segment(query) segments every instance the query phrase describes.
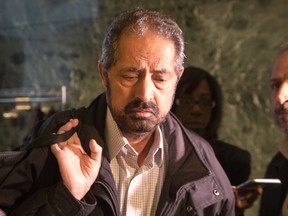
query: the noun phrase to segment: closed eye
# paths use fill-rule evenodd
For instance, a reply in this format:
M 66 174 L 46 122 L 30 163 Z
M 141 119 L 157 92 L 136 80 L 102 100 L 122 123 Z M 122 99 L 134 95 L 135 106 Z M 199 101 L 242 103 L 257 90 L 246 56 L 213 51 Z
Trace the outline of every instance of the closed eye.
M 154 79 L 157 83 L 162 84 L 166 82 L 167 82 L 169 75 L 166 71 L 154 71 L 153 76 L 153 81 Z
M 160 83 L 166 82 L 166 79 L 160 78 L 156 78 L 158 79 L 153 79 L 156 81 Z
M 129 81 L 131 81 L 138 78 L 138 76 L 128 76 L 124 75 L 123 78 Z

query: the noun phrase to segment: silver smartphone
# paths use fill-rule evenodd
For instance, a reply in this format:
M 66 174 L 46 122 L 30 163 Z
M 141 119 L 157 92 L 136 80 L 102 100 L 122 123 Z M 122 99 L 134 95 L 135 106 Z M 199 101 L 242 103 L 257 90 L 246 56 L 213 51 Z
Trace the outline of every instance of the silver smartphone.
M 281 181 L 279 179 L 269 178 L 255 178 L 257 179 L 252 179 L 248 180 L 243 183 L 238 185 L 237 188 L 239 190 L 255 190 L 260 186 L 264 189 L 268 187 L 280 186 L 281 185 Z

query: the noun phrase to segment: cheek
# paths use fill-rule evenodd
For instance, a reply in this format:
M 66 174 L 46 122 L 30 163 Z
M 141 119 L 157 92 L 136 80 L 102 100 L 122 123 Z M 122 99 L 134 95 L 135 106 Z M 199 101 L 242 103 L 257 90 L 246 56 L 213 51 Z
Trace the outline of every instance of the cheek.
M 175 114 L 179 119 L 180 120 L 184 120 L 186 118 L 190 118 L 191 116 L 189 111 L 189 107 L 180 106 L 176 106 L 175 109 Z
M 270 100 L 272 107 L 277 106 L 277 105 L 279 102 L 279 91 L 272 91 L 270 95 Z
M 174 93 L 166 93 L 162 94 L 161 92 L 161 95 L 157 95 L 157 97 L 156 102 L 159 108 L 162 113 L 168 113 L 170 110 L 173 102 L 174 96 L 173 98 Z
M 119 88 L 115 85 L 111 85 L 109 89 L 109 96 L 110 94 L 109 102 L 114 110 L 118 112 L 118 113 L 123 111 L 125 107 L 128 103 L 127 95 L 123 92 L 121 88 Z
M 277 100 L 273 97 L 271 97 L 271 111 L 274 112 L 274 111 L 278 105 L 277 104 Z
M 205 125 L 205 127 L 208 126 L 209 123 L 211 119 L 212 113 L 213 112 L 207 111 L 205 112 L 207 113 L 203 113 L 203 122 Z
M 181 112 L 180 114 L 179 112 L 177 116 L 180 121 L 184 124 L 184 122 L 189 122 L 193 120 L 192 116 L 190 115 L 186 115 L 184 114 L 188 112 Z

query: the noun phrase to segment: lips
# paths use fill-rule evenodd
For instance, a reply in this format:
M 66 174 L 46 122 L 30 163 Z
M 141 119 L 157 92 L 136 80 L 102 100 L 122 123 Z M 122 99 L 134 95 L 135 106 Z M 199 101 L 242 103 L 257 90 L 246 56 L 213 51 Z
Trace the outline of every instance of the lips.
M 153 110 L 151 109 L 135 108 L 128 111 L 133 112 L 148 112 L 153 113 Z
M 277 119 L 277 121 L 281 126 L 284 121 L 285 123 L 285 125 L 288 120 L 288 111 L 286 110 L 281 109 L 283 110 L 279 110 L 275 112 L 275 116 Z
M 155 115 L 156 114 L 152 111 L 154 110 L 148 109 L 134 109 L 130 110 L 127 112 L 137 116 L 138 117 L 151 117 L 151 115 Z

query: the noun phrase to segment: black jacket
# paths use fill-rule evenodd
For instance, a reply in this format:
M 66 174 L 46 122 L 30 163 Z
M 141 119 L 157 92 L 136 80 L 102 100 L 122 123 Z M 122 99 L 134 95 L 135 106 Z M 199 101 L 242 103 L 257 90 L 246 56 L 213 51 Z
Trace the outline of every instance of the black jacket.
M 85 197 L 86 203 L 76 200 L 70 193 L 62 183 L 56 159 L 48 147 L 39 148 L 31 150 L 24 161 L 19 164 L 0 186 L 0 208 L 12 215 L 65 215 L 69 216 L 74 215 L 120 215 L 114 180 L 110 169 L 104 133 L 106 113 L 106 96 L 103 94 L 97 98 L 88 108 L 83 117 L 80 118 L 81 127 L 78 133 L 83 147 L 88 154 L 90 153 L 88 145 L 90 139 L 94 138 L 103 148 L 102 165 L 98 177 Z M 194 133 L 183 128 L 179 121 L 175 118 L 173 114 L 168 114 L 166 120 L 160 127 L 162 131 L 164 140 L 164 148 L 168 149 L 168 153 L 167 170 L 158 206 L 156 215 L 194 215 L 205 216 L 221 215 L 234 216 L 234 198 L 229 181 L 222 168 L 216 158 L 212 149 L 208 143 Z M 39 137 L 46 130 L 42 128 L 36 133 Z M 46 122 L 45 127 L 50 127 Z M 53 118 L 57 118 L 57 113 Z
M 279 152 L 276 153 L 276 154 L 268 165 L 265 176 L 265 178 L 276 178 L 280 179 L 282 183 L 281 186 L 277 186 L 269 188 L 263 190 L 259 211 L 259 216 L 279 216 L 281 212 L 282 208 L 282 206 L 287 195 L 288 189 L 288 160 Z

